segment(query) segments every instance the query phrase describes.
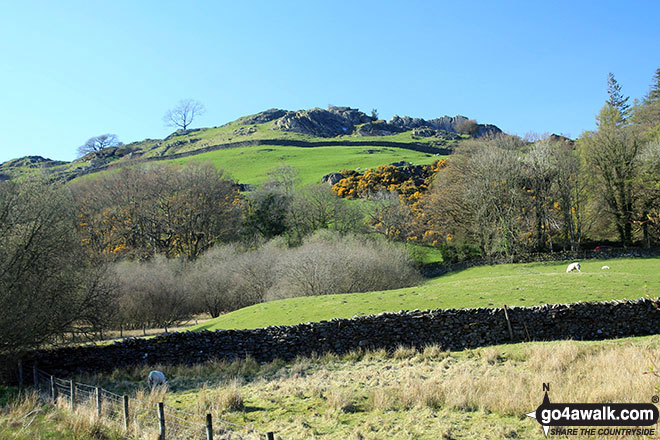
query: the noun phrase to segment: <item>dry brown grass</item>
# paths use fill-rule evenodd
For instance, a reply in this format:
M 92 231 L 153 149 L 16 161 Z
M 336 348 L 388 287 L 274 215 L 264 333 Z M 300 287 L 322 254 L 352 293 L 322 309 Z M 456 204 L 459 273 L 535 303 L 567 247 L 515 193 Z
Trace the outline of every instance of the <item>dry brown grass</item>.
M 134 398 L 142 401 L 154 403 L 163 402 L 167 393 L 168 389 L 167 385 L 163 386 L 158 386 L 151 389 L 138 389 L 134 396 Z
M 647 402 L 654 392 L 658 379 L 646 374 L 653 359 L 660 359 L 659 345 L 635 342 L 615 343 L 588 343 L 565 341 L 491 347 L 450 354 L 433 345 L 420 351 L 404 347 L 399 348 L 389 355 L 382 350 L 350 355 L 346 358 L 327 357 L 320 363 L 298 362 L 285 368 L 273 377 L 244 383 L 240 391 L 247 401 L 260 405 L 269 402 L 291 414 L 300 411 L 301 402 L 310 402 L 300 419 L 293 418 L 285 429 L 292 430 L 291 423 L 303 423 L 295 430 L 294 438 L 303 438 L 303 433 L 313 438 L 383 438 L 386 432 L 389 438 L 443 438 L 438 436 L 402 431 L 381 421 L 389 418 L 401 425 L 409 416 L 427 414 L 434 433 L 446 431 L 447 438 L 464 438 L 458 432 L 466 429 L 474 435 L 480 430 L 472 426 L 457 429 L 433 422 L 439 411 L 453 416 L 473 414 L 496 418 L 501 436 L 487 436 L 493 438 L 536 436 L 540 432 L 536 423 L 521 416 L 535 408 L 541 403 L 543 383 L 550 383 L 552 401 L 577 402 Z M 354 429 L 349 432 L 332 420 L 351 419 Z M 308 406 L 313 404 L 315 410 L 310 414 Z M 325 425 L 325 430 L 312 428 Z M 514 426 L 507 431 L 507 422 Z M 310 429 L 299 429 L 306 424 Z M 344 434 L 331 434 L 335 430 Z
M 204 386 L 198 394 L 195 404 L 195 412 L 199 414 L 208 414 L 206 413 L 222 414 L 228 412 L 242 411 L 244 408 L 244 403 L 240 392 L 241 384 L 239 380 L 235 379 L 220 387 L 212 388 Z
M 28 440 L 45 438 L 55 440 L 65 439 L 84 440 L 116 440 L 126 438 L 125 433 L 117 424 L 107 420 L 96 418 L 96 412 L 90 407 L 81 406 L 74 412 L 70 411 L 69 403 L 62 399 L 56 404 L 45 403 L 36 393 L 28 392 L 20 395 L 12 399 L 4 406 L 0 408 L 0 438 L 4 440 Z
M 555 402 L 648 402 L 660 380 L 646 373 L 653 362 L 660 360 L 660 336 L 621 341 L 589 342 L 571 341 L 494 346 L 459 352 L 447 352 L 436 346 L 428 346 L 422 350 L 400 347 L 389 353 L 385 350 L 357 351 L 344 356 L 328 355 L 297 359 L 293 362 L 261 365 L 251 359 L 233 362 L 215 362 L 193 367 L 163 367 L 172 389 L 138 390 L 134 397 L 151 402 L 165 401 L 169 405 L 199 414 L 211 413 L 235 423 L 276 431 L 286 438 L 339 439 L 394 439 L 543 438 L 539 425 L 523 415 L 541 404 L 543 383 L 550 383 L 550 399 Z M 144 377 L 150 368 L 141 367 L 96 378 L 107 382 L 111 377 L 122 382 Z

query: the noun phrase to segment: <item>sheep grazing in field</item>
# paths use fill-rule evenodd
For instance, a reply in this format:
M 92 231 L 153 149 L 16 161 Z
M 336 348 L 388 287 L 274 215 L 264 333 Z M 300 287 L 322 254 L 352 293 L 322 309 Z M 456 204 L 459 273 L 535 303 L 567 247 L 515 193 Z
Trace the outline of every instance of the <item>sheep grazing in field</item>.
M 162 386 L 167 385 L 166 379 L 164 374 L 162 372 L 155 370 L 154 370 L 150 372 L 148 376 L 147 381 L 148 386 L 152 389 L 158 386 Z
M 575 271 L 581 272 L 580 268 L 580 264 L 579 262 L 576 262 L 569 264 L 566 270 L 566 273 L 569 273 Z
M 601 267 L 601 270 L 609 270 L 610 268 L 609 266 L 605 265 Z

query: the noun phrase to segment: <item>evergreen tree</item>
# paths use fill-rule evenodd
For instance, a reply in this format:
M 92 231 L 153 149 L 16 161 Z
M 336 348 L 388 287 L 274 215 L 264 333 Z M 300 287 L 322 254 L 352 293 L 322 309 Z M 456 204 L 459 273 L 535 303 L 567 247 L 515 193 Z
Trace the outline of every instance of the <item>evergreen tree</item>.
M 628 104 L 629 97 L 624 97 L 621 91 L 621 87 L 615 79 L 613 74 L 609 72 L 608 77 L 608 97 L 607 104 L 612 108 L 618 110 L 621 116 L 621 121 L 624 122 L 628 116 L 630 111 L 630 104 Z
M 652 85 L 651 85 L 648 97 L 648 101 L 656 101 L 660 100 L 660 68 L 657 68 L 654 76 Z

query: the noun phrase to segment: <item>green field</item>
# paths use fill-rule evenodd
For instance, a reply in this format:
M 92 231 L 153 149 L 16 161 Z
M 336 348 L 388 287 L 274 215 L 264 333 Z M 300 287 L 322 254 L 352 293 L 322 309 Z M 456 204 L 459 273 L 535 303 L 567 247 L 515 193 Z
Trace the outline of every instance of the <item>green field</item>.
M 386 291 L 295 298 L 258 304 L 229 313 L 195 327 L 190 330 L 217 329 L 258 328 L 270 325 L 287 325 L 310 321 L 317 321 L 390 311 L 422 309 L 474 307 L 528 306 L 541 304 L 640 298 L 646 295 L 660 296 L 660 258 L 630 259 L 583 260 L 581 273 L 565 273 L 566 262 L 515 264 L 476 267 L 431 279 L 420 286 Z M 603 265 L 611 266 L 611 270 L 600 270 Z
M 252 146 L 222 150 L 218 150 L 171 161 L 177 163 L 185 163 L 191 161 L 211 162 L 217 167 L 223 169 L 234 179 L 241 183 L 258 184 L 266 179 L 268 171 L 282 165 L 287 165 L 298 169 L 300 182 L 303 185 L 320 182 L 321 177 L 328 173 L 348 169 L 360 168 L 364 169 L 403 160 L 409 162 L 417 164 L 428 164 L 440 158 L 434 155 L 400 148 L 380 147 L 333 146 L 308 148 L 284 146 Z

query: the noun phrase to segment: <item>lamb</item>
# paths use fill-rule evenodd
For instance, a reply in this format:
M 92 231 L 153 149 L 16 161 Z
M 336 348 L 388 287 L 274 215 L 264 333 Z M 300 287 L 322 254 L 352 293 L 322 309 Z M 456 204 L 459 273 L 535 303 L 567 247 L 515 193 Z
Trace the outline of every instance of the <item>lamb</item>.
M 576 262 L 569 264 L 566 270 L 566 273 L 568 273 L 572 272 L 576 270 L 579 272 L 581 272 L 580 268 L 580 264 L 579 262 Z
M 166 379 L 164 374 L 162 372 L 155 370 L 154 370 L 149 373 L 147 381 L 148 386 L 152 389 L 158 386 L 162 386 L 167 385 Z
M 605 265 L 601 267 L 601 270 L 609 270 L 610 268 L 609 266 Z

